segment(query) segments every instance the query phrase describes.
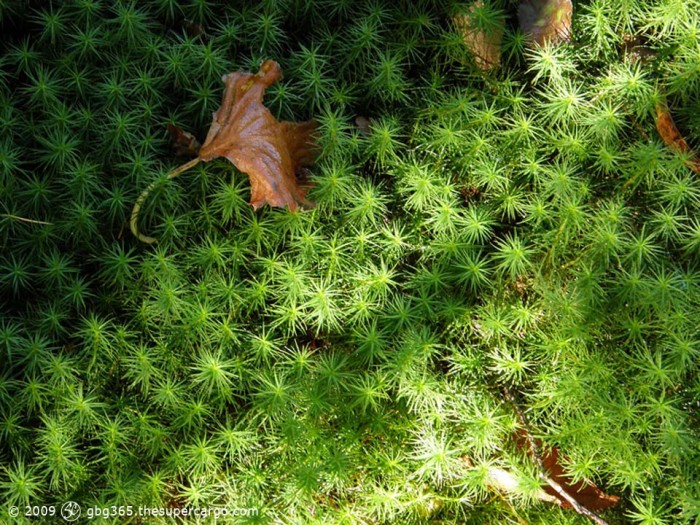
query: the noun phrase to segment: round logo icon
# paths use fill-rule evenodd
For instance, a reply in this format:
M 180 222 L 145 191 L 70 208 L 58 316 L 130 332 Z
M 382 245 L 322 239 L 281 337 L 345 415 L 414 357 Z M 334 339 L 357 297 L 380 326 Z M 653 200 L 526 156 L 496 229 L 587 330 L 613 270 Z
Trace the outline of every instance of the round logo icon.
M 70 522 L 76 521 L 80 517 L 81 513 L 81 509 L 79 504 L 73 501 L 69 501 L 64 503 L 61 507 L 61 515 L 65 521 Z

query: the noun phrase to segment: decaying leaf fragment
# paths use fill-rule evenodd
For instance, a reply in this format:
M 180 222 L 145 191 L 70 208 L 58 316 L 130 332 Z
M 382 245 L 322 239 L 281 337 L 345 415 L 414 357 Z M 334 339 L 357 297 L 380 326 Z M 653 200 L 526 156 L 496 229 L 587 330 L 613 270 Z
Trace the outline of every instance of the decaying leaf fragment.
M 296 175 L 298 169 L 313 162 L 315 121 L 298 123 L 278 121 L 262 103 L 264 91 L 282 77 L 278 62 L 267 60 L 262 64 L 258 74 L 235 72 L 224 77 L 226 85 L 222 104 L 214 114 L 213 121 L 205 141 L 199 152 L 199 158 L 205 162 L 218 157 L 225 157 L 241 171 L 249 175 L 251 183 L 251 205 L 256 209 L 265 203 L 280 207 L 287 206 L 292 210 L 298 209 L 298 204 L 307 204 L 305 188 L 299 184 Z
M 172 124 L 168 124 L 167 128 L 175 154 L 179 156 L 184 156 L 197 155 L 201 145 L 197 139 L 190 133 L 185 131 L 181 128 Z
M 372 124 L 371 119 L 363 116 L 357 116 L 355 120 L 355 125 L 356 127 L 362 135 L 371 135 L 371 128 Z
M 315 159 L 315 121 L 297 123 L 277 120 L 263 104 L 263 96 L 267 88 L 282 78 L 281 68 L 277 62 L 268 59 L 262 64 L 258 73 L 236 72 L 224 76 L 225 88 L 222 104 L 215 113 L 204 144 L 200 148 L 194 136 L 175 127 L 170 131 L 178 148 L 198 154 L 196 158 L 170 172 L 167 177 L 171 179 L 202 161 L 206 162 L 224 156 L 251 179 L 251 205 L 256 209 L 266 203 L 278 207 L 288 206 L 290 210 L 297 210 L 300 204 L 311 204 L 306 198 L 306 189 L 296 178 L 297 171 L 303 166 L 310 165 Z M 157 239 L 139 233 L 137 222 L 139 212 L 147 196 L 157 186 L 155 181 L 139 197 L 132 211 L 130 225 L 132 233 L 143 242 L 152 243 Z
M 476 65 L 483 71 L 488 71 L 497 67 L 500 63 L 501 44 L 505 29 L 505 21 L 502 17 L 498 19 L 489 27 L 481 27 L 478 21 L 480 12 L 488 8 L 482 0 L 478 0 L 470 5 L 466 13 L 454 15 L 453 20 L 455 26 L 462 36 L 466 46 L 474 57 Z
M 619 501 L 619 496 L 609 495 L 598 488 L 595 484 L 583 481 L 575 483 L 565 472 L 559 461 L 560 455 L 559 451 L 555 446 L 548 452 L 542 452 L 542 444 L 540 440 L 532 438 L 538 448 L 544 473 L 574 499 L 577 504 L 591 511 L 598 511 L 615 506 Z M 519 482 L 516 475 L 509 470 L 494 466 L 490 466 L 487 472 L 486 483 L 493 489 L 503 493 L 517 493 L 519 489 Z M 573 508 L 571 504 L 549 484 L 543 483 L 542 487 L 536 492 L 535 497 L 539 500 L 569 509 Z M 519 430 L 513 436 L 517 448 L 527 451 L 528 455 L 537 461 L 525 430 Z
M 521 28 L 525 33 L 530 35 L 534 41 L 541 45 L 547 42 L 556 43 L 569 40 L 573 9 L 572 0 L 521 0 L 518 9 L 518 16 Z
M 657 52 L 646 45 L 646 39 L 640 35 L 624 34 L 622 44 L 623 57 L 631 62 L 647 62 L 653 59 L 657 56 Z
M 566 475 L 559 461 L 559 450 L 555 447 L 548 451 L 543 451 L 542 442 L 532 435 L 526 414 L 520 407 L 514 393 L 506 383 L 501 388 L 505 398 L 513 407 L 521 426 L 511 436 L 517 448 L 526 451 L 536 465 L 541 486 L 535 495 L 540 500 L 556 504 L 565 508 L 572 508 L 578 513 L 588 518 L 598 525 L 609 525 L 595 511 L 614 506 L 618 503 L 619 497 L 605 494 L 596 485 L 585 481 L 574 483 L 573 479 Z M 518 479 L 508 470 L 491 468 L 487 474 L 486 484 L 500 492 L 518 492 Z
M 559 450 L 556 446 L 547 452 L 543 450 L 541 440 L 533 438 L 534 442 L 540 452 L 542 464 L 548 476 L 558 484 L 581 505 L 592 511 L 601 510 L 615 506 L 619 501 L 619 497 L 614 495 L 608 495 L 598 488 L 595 484 L 583 481 L 575 483 L 565 472 L 559 460 L 560 456 Z M 565 508 L 572 508 L 572 505 L 550 486 L 544 484 L 542 488 L 551 499 L 546 499 Z M 535 456 L 524 429 L 519 431 L 514 436 L 518 448 L 526 450 L 530 456 Z
M 668 108 L 665 104 L 659 103 L 656 107 L 656 124 L 657 130 L 667 146 L 678 153 L 694 155 L 688 162 L 688 166 L 695 172 L 700 173 L 700 156 L 694 153 L 677 128 Z

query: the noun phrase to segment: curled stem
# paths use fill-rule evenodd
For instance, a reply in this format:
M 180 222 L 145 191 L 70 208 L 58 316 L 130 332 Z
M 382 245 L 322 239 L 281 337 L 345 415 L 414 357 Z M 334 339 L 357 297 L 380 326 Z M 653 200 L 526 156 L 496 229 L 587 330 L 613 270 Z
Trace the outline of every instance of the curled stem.
M 154 181 L 143 191 L 137 200 L 133 208 L 130 219 L 130 228 L 133 234 L 141 241 L 148 244 L 153 244 L 158 239 L 144 235 L 139 232 L 137 223 L 139 214 L 142 206 L 145 200 L 153 189 L 154 189 L 160 181 Z M 172 179 L 187 170 L 195 166 L 201 161 L 201 157 L 197 157 L 173 170 L 167 175 L 167 179 Z

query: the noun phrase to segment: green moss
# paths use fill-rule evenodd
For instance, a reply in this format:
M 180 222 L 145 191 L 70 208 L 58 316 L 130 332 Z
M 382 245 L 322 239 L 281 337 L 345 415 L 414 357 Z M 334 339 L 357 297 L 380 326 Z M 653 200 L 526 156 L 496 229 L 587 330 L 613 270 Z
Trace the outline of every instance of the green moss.
M 501 66 L 488 74 L 478 70 L 450 16 L 471 10 L 471 2 L 297 0 L 228 2 L 161 0 L 107 2 L 76 0 L 51 4 L 0 0 L 0 309 L 0 518 L 9 520 L 10 505 L 38 505 L 72 500 L 84 505 L 256 507 L 260 513 L 230 523 L 585 523 L 576 513 L 538 502 L 535 465 L 509 438 L 518 421 L 497 387 L 506 384 L 519 393 L 537 438 L 562 450 L 564 470 L 577 479 L 590 479 L 623 501 L 603 515 L 611 523 L 695 523 L 700 516 L 699 453 L 700 185 L 687 160 L 663 143 L 655 128 L 656 103 L 665 101 L 689 144 L 700 149 L 697 43 L 699 2 L 583 0 L 575 5 L 572 42 L 532 47 L 517 26 L 516 1 L 488 1 L 473 14 L 485 28 L 506 20 Z M 241 69 L 256 70 L 264 57 L 279 61 L 285 78 L 266 93 L 265 103 L 280 120 L 318 120 L 320 157 L 308 174 L 316 207 L 298 212 L 249 206 L 249 180 L 226 161 L 210 162 L 167 182 L 166 174 L 181 162 L 169 147 L 166 124 L 175 123 L 203 140 L 222 93 L 221 74 Z M 156 183 L 139 221 L 159 242 L 148 247 L 129 235 L 128 215 L 140 192 Z M 487 479 L 491 466 L 513 471 L 521 483 L 515 493 L 496 499 Z M 632 48 L 630 34 L 655 53 Z

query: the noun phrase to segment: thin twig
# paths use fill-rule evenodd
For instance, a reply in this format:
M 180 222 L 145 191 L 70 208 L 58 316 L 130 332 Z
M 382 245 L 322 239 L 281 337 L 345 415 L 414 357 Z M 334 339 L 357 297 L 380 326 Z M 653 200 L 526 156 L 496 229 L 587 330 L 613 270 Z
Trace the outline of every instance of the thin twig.
M 533 455 L 539 469 L 541 479 L 547 483 L 554 491 L 571 505 L 578 513 L 587 517 L 599 525 L 609 525 L 605 520 L 581 504 L 572 496 L 557 482 L 549 476 L 544 466 L 538 445 L 532 435 L 528 421 L 526 416 L 519 406 L 511 390 L 507 385 L 503 385 L 502 390 L 505 397 L 512 405 L 524 430 Z
M 49 225 L 53 225 L 53 223 L 49 222 L 31 219 L 26 218 L 7 213 L 2 213 L 4 214 L 0 214 L 0 216 L 6 217 L 14 220 L 18 220 L 24 222 L 34 224 Z
M 144 235 L 139 232 L 137 222 L 139 213 L 145 200 L 153 189 L 158 185 L 160 181 L 154 181 L 143 191 L 137 200 L 132 211 L 130 219 L 130 228 L 133 234 L 141 241 L 148 244 L 153 244 L 157 239 Z M 187 170 L 196 165 L 201 161 L 201 157 L 197 157 L 173 170 L 167 175 L 167 179 L 172 179 Z

